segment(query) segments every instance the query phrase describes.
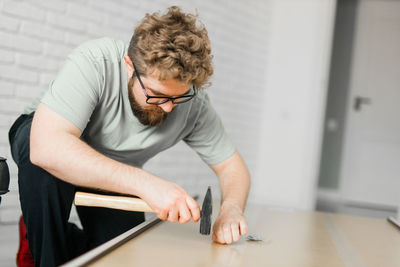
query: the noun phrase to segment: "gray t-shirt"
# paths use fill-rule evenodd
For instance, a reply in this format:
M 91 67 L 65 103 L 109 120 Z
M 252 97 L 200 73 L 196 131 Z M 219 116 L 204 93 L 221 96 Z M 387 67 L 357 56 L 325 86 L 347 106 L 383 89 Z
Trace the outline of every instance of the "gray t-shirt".
M 114 159 L 140 168 L 151 157 L 183 140 L 208 164 L 217 164 L 228 158 L 234 153 L 235 149 L 225 132 L 220 119 L 211 105 L 207 93 L 202 91 L 191 101 L 178 105 L 168 116 L 164 122 L 157 126 L 146 126 L 140 123 L 132 112 L 128 96 L 127 73 L 123 56 L 127 54 L 127 47 L 123 42 L 107 38 L 102 38 L 87 42 L 75 49 L 68 57 L 64 65 L 43 95 L 29 107 L 24 110 L 25 115 L 34 111 L 40 101 L 57 113 L 71 122 L 83 131 L 81 138 L 92 147 L 101 153 Z

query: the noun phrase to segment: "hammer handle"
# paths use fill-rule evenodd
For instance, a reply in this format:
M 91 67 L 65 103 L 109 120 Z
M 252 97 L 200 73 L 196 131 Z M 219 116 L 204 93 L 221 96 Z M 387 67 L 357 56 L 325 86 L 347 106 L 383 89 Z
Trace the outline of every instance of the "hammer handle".
M 154 212 L 146 202 L 139 198 L 120 196 L 115 196 L 96 194 L 92 193 L 80 192 L 75 192 L 74 204 L 77 206 L 83 206 L 100 207 L 116 209 L 131 211 L 146 212 Z

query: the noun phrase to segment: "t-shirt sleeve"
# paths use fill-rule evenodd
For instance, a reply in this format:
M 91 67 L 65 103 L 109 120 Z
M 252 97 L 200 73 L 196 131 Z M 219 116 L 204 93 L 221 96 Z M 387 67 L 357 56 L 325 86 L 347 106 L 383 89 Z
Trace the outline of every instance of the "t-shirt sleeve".
M 84 49 L 77 48 L 69 55 L 66 61 L 54 80 L 50 84 L 48 89 L 41 100 L 41 102 L 63 117 L 70 121 L 82 131 L 84 130 L 100 98 L 101 80 L 98 69 L 94 60 L 88 55 Z
M 197 119 L 194 127 L 190 134 L 186 136 L 183 140 L 201 157 L 203 161 L 210 165 L 212 165 L 220 163 L 232 156 L 235 151 L 235 147 L 226 133 L 221 120 L 215 110 L 212 106 L 206 93 L 204 99 L 202 100 L 201 107 L 199 111 L 199 115 Z

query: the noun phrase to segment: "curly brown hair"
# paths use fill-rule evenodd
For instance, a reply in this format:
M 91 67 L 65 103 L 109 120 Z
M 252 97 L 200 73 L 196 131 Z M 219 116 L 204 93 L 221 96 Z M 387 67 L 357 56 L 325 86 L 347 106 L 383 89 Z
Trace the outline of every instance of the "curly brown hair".
M 207 81 L 213 73 L 212 59 L 210 42 L 207 31 L 202 23 L 198 22 L 197 15 L 182 12 L 180 8 L 176 6 L 169 7 L 167 13 L 163 15 L 157 12 L 152 14 L 147 13 L 142 21 L 135 29 L 128 50 L 128 55 L 132 60 L 140 75 L 152 74 L 156 71 L 160 80 L 171 79 L 176 79 L 187 84 L 192 84 L 198 88 L 211 84 Z

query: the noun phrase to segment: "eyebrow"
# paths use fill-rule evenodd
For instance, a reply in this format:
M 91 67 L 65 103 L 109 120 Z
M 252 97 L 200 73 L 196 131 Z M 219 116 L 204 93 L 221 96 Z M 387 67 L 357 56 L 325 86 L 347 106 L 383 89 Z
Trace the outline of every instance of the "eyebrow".
M 171 97 L 173 96 L 168 96 L 160 92 L 149 87 L 146 88 L 151 91 L 154 94 L 160 96 Z M 180 95 L 178 95 L 178 97 L 181 96 L 183 96 L 189 93 L 192 87 L 192 85 L 184 94 Z

